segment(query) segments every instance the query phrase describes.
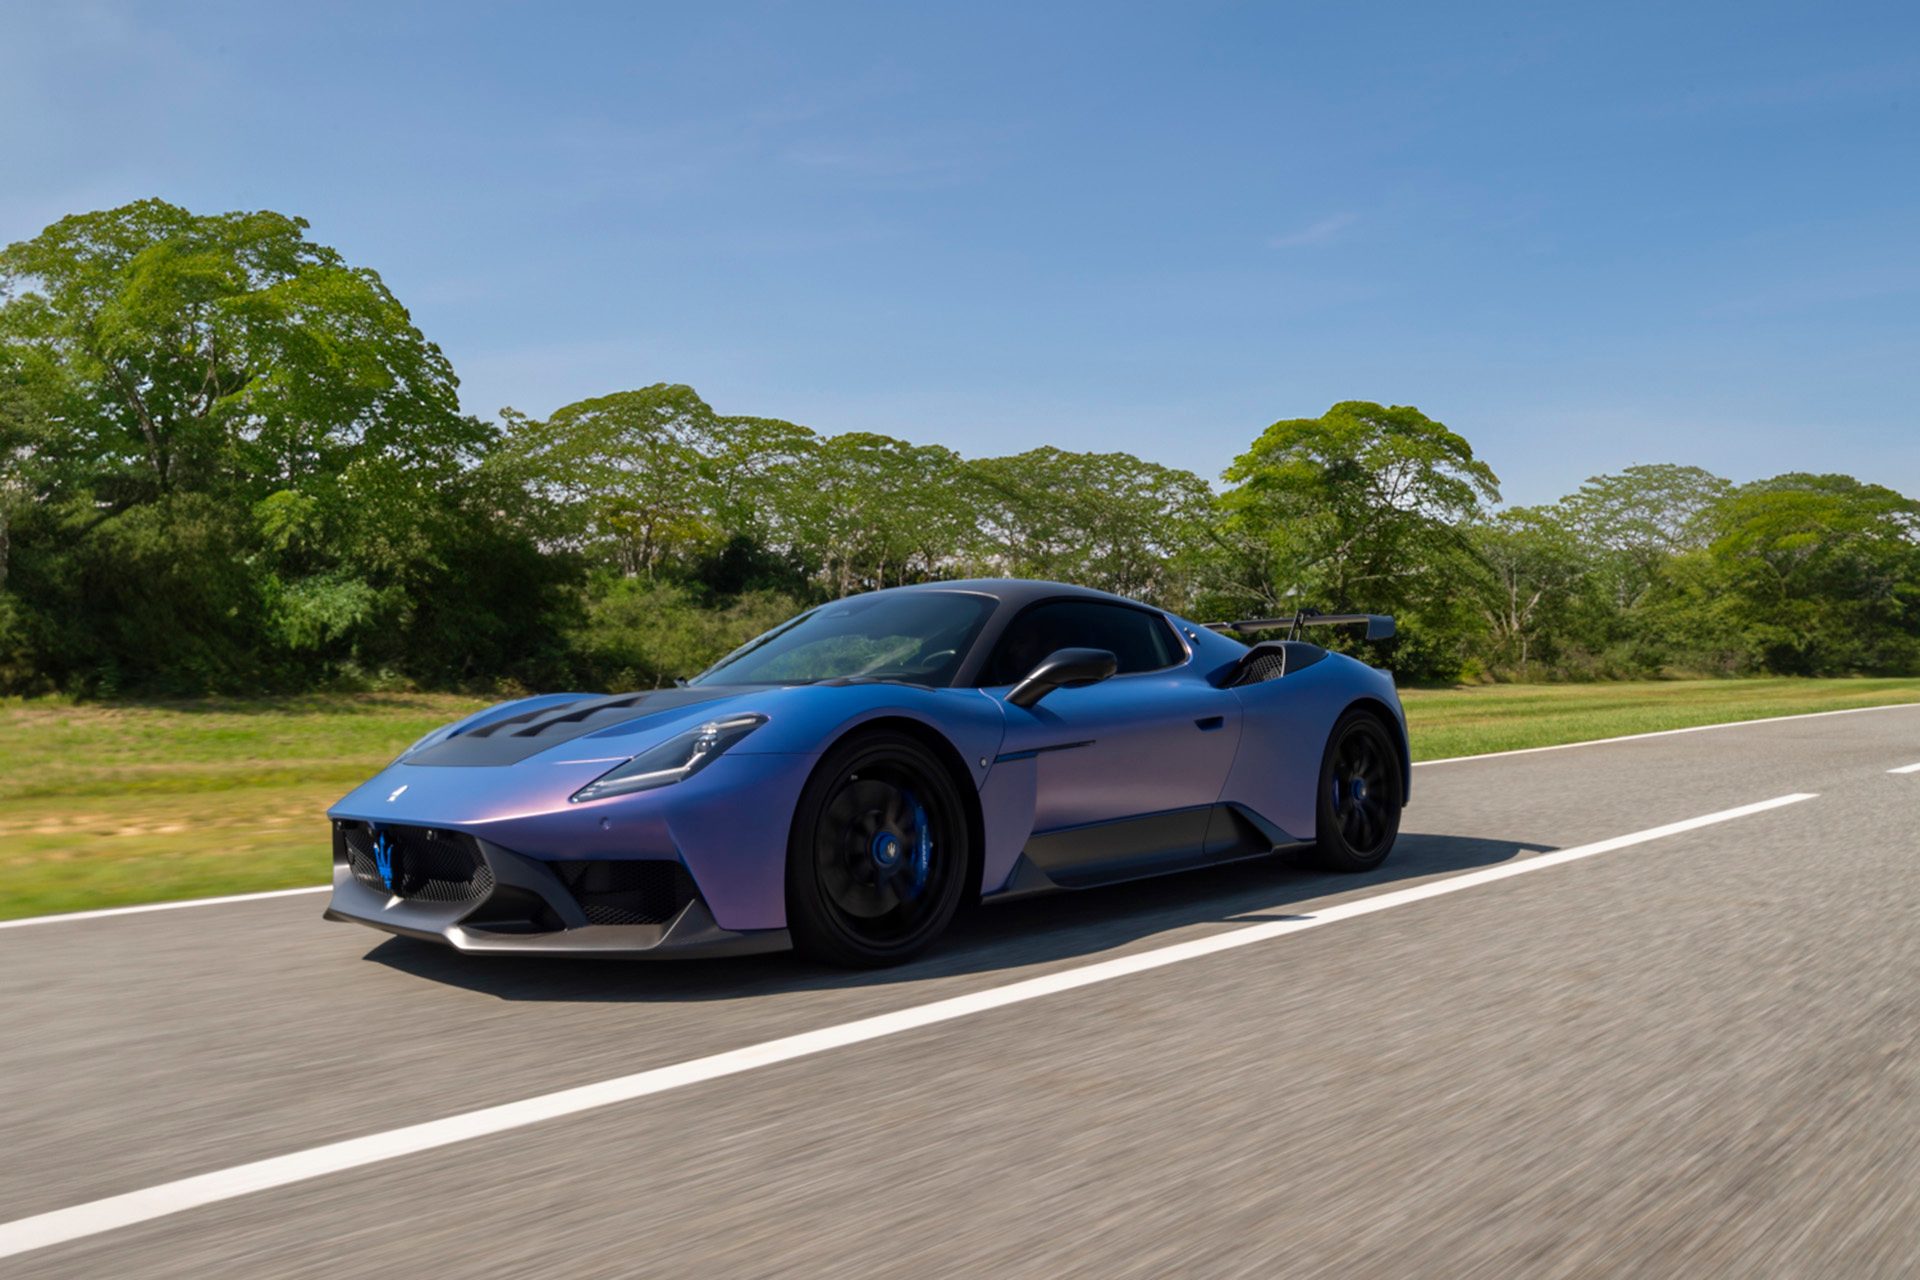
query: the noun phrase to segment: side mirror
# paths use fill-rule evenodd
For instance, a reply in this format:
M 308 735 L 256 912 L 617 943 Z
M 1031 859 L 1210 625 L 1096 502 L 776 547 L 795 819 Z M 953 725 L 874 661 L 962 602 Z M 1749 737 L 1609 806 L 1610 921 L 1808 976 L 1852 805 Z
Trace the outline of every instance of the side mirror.
M 1067 648 L 1057 650 L 1034 667 L 1009 693 L 1007 701 L 1014 705 L 1029 709 L 1056 688 L 1087 686 L 1102 681 L 1115 674 L 1118 658 L 1110 651 L 1086 648 Z

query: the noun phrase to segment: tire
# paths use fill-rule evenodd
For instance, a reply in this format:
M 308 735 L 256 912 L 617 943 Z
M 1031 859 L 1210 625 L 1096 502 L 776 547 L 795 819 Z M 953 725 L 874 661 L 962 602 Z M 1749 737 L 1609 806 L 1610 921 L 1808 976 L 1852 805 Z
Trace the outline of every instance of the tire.
M 1329 738 L 1318 780 L 1316 839 L 1307 860 L 1326 871 L 1356 873 L 1374 870 L 1386 859 L 1396 839 L 1404 801 L 1401 757 L 1392 734 L 1377 717 L 1365 711 L 1349 710 L 1337 721 Z
M 904 733 L 874 732 L 846 740 L 827 752 L 809 780 L 798 804 L 789 844 L 786 879 L 789 927 L 796 949 L 810 958 L 841 967 L 876 967 L 900 963 L 919 953 L 945 930 L 964 896 L 970 842 L 966 807 L 948 770 L 926 746 Z

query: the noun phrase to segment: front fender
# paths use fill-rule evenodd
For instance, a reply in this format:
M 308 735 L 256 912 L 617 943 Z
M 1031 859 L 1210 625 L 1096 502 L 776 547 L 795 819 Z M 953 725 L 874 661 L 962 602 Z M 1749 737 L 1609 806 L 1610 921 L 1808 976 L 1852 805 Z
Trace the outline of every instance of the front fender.
M 889 718 L 909 719 L 946 739 L 960 755 L 976 789 L 984 782 L 1005 733 L 1004 714 L 998 701 L 976 689 L 932 689 L 876 683 L 839 686 L 804 686 L 772 691 L 753 705 L 768 716 L 768 723 L 740 741 L 728 754 L 777 754 L 819 756 L 832 744 L 866 724 Z

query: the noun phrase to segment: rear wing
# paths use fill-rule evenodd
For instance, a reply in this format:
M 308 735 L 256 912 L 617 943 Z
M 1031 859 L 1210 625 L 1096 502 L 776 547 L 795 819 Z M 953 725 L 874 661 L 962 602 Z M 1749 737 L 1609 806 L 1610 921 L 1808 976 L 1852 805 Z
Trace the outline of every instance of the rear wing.
M 1381 641 L 1393 638 L 1396 633 L 1395 621 L 1391 616 L 1370 614 L 1323 614 L 1303 609 L 1290 617 L 1253 619 L 1203 624 L 1209 629 L 1220 632 L 1247 633 L 1285 628 L 1288 640 L 1297 639 L 1302 628 L 1314 626 L 1364 625 L 1366 641 Z

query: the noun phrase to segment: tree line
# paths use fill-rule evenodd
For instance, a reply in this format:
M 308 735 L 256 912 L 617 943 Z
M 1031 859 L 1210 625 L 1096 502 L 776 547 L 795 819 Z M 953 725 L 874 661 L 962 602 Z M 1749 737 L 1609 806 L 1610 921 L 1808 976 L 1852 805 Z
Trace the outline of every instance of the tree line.
M 376 274 L 310 239 L 304 220 L 269 212 L 201 215 L 155 200 L 69 217 L 0 252 L 0 690 L 116 695 L 378 686 L 648 686 L 693 672 L 734 644 L 813 602 L 883 586 L 976 575 L 1038 576 L 1104 588 L 1206 618 L 1284 613 L 1302 607 L 1396 613 L 1402 633 L 1387 661 L 1409 679 L 1578 679 L 1673 674 L 1920 672 L 1920 503 L 1845 475 L 1788 474 L 1739 486 L 1692 466 L 1647 465 L 1592 479 L 1554 504 L 1500 508 L 1497 476 L 1462 435 L 1414 409 L 1354 401 L 1267 427 L 1212 485 L 1196 474 L 1121 454 L 1044 448 L 987 459 L 874 433 L 821 434 L 783 419 L 720 415 L 690 387 L 664 383 L 582 399 L 540 419 L 508 409 L 491 422 L 461 412 L 454 369 Z

